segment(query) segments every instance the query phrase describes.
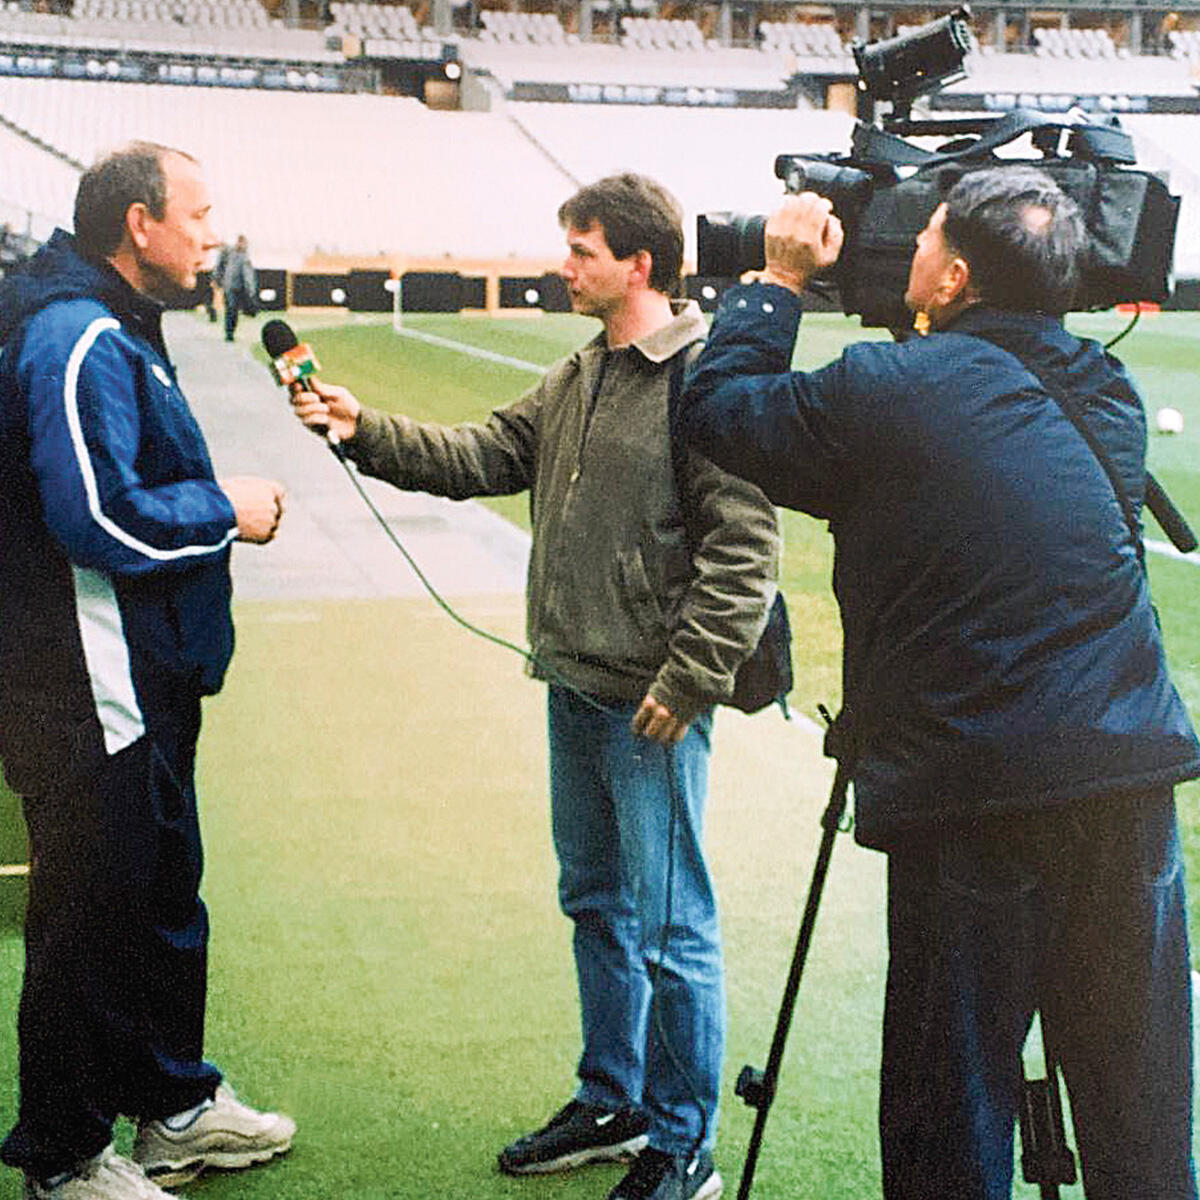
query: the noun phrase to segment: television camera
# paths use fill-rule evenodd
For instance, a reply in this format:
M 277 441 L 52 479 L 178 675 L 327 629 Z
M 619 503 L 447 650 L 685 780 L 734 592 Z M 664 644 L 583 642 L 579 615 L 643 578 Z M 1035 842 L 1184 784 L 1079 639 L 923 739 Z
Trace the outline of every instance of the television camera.
M 902 300 L 917 236 L 948 191 L 964 173 L 985 167 L 1032 163 L 1049 175 L 1078 204 L 1091 238 L 1074 307 L 1079 310 L 1107 308 L 1119 302 L 1164 301 L 1168 295 L 1179 201 L 1157 175 L 1135 168 L 1133 140 L 1115 119 L 1091 121 L 1081 113 L 1061 117 L 1018 108 L 1004 116 L 920 121 L 911 116 L 914 100 L 966 75 L 964 63 L 971 46 L 970 9 L 964 6 L 901 37 L 852 47 L 858 73 L 858 116 L 848 153 L 780 154 L 775 161 L 775 173 L 789 195 L 811 190 L 829 198 L 846 234 L 838 262 L 812 289 L 834 294 L 846 315 L 859 314 L 863 325 L 903 330 L 912 325 Z M 698 274 L 728 279 L 764 266 L 765 216 L 724 212 L 698 216 Z M 1016 158 L 996 152 L 1028 133 L 1035 157 Z M 951 138 L 933 150 L 913 139 Z M 876 121 L 875 104 L 890 103 L 891 112 Z

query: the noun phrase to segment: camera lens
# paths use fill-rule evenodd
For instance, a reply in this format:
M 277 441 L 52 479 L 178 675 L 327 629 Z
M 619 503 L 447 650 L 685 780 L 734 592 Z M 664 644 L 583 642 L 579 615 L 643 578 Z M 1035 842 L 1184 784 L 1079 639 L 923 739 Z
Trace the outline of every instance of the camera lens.
M 775 168 L 776 177 L 784 181 L 787 192 L 793 194 L 809 191 L 818 193 L 831 201 L 835 211 L 842 220 L 853 219 L 872 194 L 875 179 L 868 172 L 822 159 L 797 155 L 781 155 L 776 157 Z
M 767 217 L 763 215 L 749 215 L 730 212 L 700 214 L 697 219 L 697 271 L 701 275 L 723 278 L 736 278 L 746 271 L 762 269 L 765 265 L 764 235 Z

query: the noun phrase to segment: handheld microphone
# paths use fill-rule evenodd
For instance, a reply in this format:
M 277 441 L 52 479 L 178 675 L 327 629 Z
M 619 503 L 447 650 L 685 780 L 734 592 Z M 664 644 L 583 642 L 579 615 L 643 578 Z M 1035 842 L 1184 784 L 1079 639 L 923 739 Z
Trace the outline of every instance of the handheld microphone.
M 282 320 L 274 319 L 264 324 L 261 334 L 262 344 L 270 360 L 272 373 L 277 383 L 288 388 L 293 396 L 308 389 L 305 381 L 321 367 L 312 349 L 306 344 L 300 342 L 291 327 Z M 325 429 L 325 441 L 340 459 L 344 458 L 345 452 L 338 437 L 332 430 Z

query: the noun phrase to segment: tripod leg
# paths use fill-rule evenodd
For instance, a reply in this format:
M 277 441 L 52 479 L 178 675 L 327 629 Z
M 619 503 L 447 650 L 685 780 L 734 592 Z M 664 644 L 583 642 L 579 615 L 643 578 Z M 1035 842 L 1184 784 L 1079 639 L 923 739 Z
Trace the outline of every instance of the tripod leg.
M 769 1112 L 774 1096 L 801 978 L 810 945 L 834 843 L 845 807 L 849 775 L 839 766 L 829 804 L 822 819 L 823 833 L 803 916 L 776 1024 L 765 1071 L 760 1074 L 747 1066 L 739 1076 L 737 1091 L 747 1105 L 756 1109 L 756 1116 L 737 1194 L 739 1200 L 748 1200 Z

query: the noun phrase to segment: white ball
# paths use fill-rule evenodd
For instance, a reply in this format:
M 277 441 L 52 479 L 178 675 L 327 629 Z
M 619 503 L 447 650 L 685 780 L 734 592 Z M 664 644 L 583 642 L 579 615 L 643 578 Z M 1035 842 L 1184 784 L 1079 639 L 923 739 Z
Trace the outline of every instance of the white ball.
M 1156 419 L 1156 426 L 1159 433 L 1168 434 L 1177 434 L 1183 431 L 1184 424 L 1183 415 L 1179 410 L 1169 407 L 1164 407 L 1157 410 Z

